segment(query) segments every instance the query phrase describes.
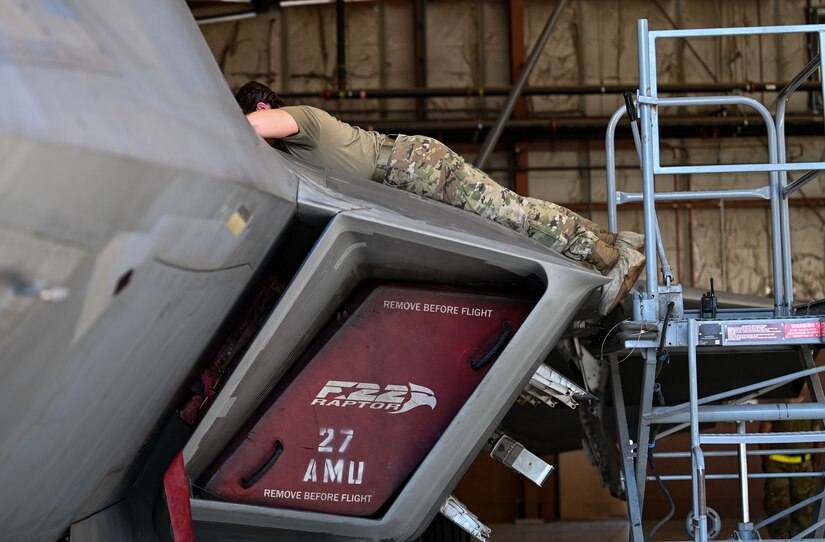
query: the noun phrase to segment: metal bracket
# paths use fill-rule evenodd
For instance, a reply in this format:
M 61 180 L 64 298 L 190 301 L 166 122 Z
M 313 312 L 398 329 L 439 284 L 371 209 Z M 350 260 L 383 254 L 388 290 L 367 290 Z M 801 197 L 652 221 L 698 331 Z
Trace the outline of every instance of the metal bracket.
M 485 525 L 473 514 L 468 510 L 466 506 L 453 496 L 450 495 L 440 509 L 441 514 L 464 530 L 480 542 L 488 542 L 491 533 L 491 529 Z
M 645 96 L 637 92 L 637 101 L 639 104 L 654 105 L 654 106 L 659 104 L 659 100 L 658 97 L 652 96 Z
M 654 294 L 651 294 L 647 292 L 642 292 L 638 294 L 638 299 L 635 299 L 636 294 L 634 294 L 634 309 L 633 321 L 658 322 L 659 318 L 658 311 L 658 292 Z
M 521 401 L 534 405 L 545 403 L 553 408 L 558 400 L 574 410 L 578 405 L 578 401 L 586 399 L 595 399 L 595 397 L 581 387 L 552 369 L 547 364 L 542 364 L 536 372 L 520 395 Z
M 581 344 L 579 338 L 574 338 L 573 342 L 577 355 L 577 359 L 584 381 L 587 391 L 591 392 L 595 390 L 600 390 L 600 385 L 602 382 L 604 363 L 592 354 L 585 348 Z
M 528 450 L 520 443 L 506 435 L 502 435 L 492 447 L 490 453 L 490 457 L 526 477 L 541 487 L 546 480 L 555 468 Z
M 676 320 L 684 317 L 684 311 L 683 292 L 681 284 L 670 284 L 669 286 L 659 285 L 658 290 L 659 296 L 658 300 L 659 306 L 659 313 L 663 318 L 667 311 L 667 306 L 671 301 L 674 302 L 674 308 L 671 314 L 670 318 Z

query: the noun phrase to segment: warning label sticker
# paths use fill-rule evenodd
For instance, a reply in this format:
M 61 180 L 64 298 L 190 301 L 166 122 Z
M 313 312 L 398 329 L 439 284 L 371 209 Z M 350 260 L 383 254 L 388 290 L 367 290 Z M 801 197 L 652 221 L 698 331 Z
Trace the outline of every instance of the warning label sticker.
M 776 342 L 793 339 L 821 339 L 825 330 L 822 321 L 795 321 L 739 324 L 731 324 L 725 325 L 725 343 L 764 342 Z
M 750 342 L 781 341 L 784 337 L 783 325 L 778 323 L 756 323 L 750 324 L 725 325 L 725 336 L 726 342 Z
M 818 322 L 806 322 L 788 323 L 784 324 L 784 335 L 786 339 L 809 338 L 819 338 L 821 335 L 821 329 L 822 323 L 817 321 Z

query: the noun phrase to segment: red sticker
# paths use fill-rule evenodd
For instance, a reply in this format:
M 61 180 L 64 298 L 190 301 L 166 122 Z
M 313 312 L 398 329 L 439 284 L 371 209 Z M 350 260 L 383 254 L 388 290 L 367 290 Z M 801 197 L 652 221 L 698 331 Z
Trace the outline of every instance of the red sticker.
M 817 322 L 806 322 L 788 323 L 784 324 L 784 334 L 786 339 L 815 338 L 819 338 L 821 335 L 821 322 L 815 321 Z

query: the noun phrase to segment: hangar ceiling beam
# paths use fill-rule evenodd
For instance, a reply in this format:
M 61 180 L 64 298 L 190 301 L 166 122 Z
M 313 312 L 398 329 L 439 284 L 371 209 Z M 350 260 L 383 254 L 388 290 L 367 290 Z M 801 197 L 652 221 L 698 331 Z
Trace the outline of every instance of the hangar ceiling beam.
M 524 16 L 524 0 L 509 0 L 510 63 L 511 71 L 511 83 L 515 84 L 525 61 Z M 523 146 L 519 143 L 514 143 L 511 147 L 511 155 L 514 168 L 513 187 L 516 192 L 525 196 L 529 196 L 529 154 L 523 151 Z M 513 119 L 526 119 L 528 115 L 527 99 L 522 94 L 516 101 L 513 112 Z
M 567 4 L 567 0 L 559 0 L 550 16 L 536 43 L 526 61 L 515 84 L 498 116 L 494 125 L 488 134 L 476 159 L 475 166 L 482 170 L 492 150 L 495 146 L 512 112 L 516 102 L 525 86 L 550 35 L 562 11 Z
M 415 0 L 414 11 L 414 27 L 413 31 L 414 47 L 415 85 L 419 88 L 425 88 L 427 85 L 427 59 L 426 36 L 426 0 Z M 416 120 L 424 120 L 427 118 L 427 102 L 425 97 L 419 97 L 416 101 Z
M 339 93 L 344 91 L 347 87 L 346 56 L 346 22 L 345 15 L 344 0 L 337 0 L 336 5 L 336 21 L 337 43 L 337 88 Z
M 429 88 L 417 86 L 412 88 L 349 89 L 343 97 L 347 99 L 382 98 L 460 97 L 471 98 L 475 97 L 506 96 L 512 92 L 512 87 L 457 87 Z M 741 82 L 714 83 L 661 84 L 658 89 L 660 94 L 713 93 L 735 93 L 778 92 L 786 82 L 769 82 L 739 81 Z M 623 84 L 615 85 L 581 84 L 577 85 L 529 86 L 522 88 L 521 96 L 578 95 L 615 95 L 620 101 L 622 93 L 633 85 Z M 329 97 L 323 92 L 313 91 L 280 92 L 282 97 L 291 99 Z M 821 91 L 821 84 L 816 81 L 807 81 L 798 88 L 804 91 Z

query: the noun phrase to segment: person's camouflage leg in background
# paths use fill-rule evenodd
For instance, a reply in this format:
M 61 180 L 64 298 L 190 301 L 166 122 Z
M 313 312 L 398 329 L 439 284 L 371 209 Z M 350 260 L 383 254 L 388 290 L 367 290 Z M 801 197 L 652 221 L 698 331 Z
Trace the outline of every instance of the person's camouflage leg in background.
M 524 197 L 498 184 L 482 171 L 465 162 L 463 158 L 435 139 L 419 136 L 401 136 L 395 143 L 387 172 L 384 178 L 384 184 L 401 189 L 469 211 L 509 227 L 574 260 L 587 260 L 597 248 L 599 226 L 585 218 L 559 205 L 534 198 Z
M 813 494 L 815 477 L 782 477 L 780 478 L 767 478 L 765 483 L 764 496 L 764 503 L 765 511 L 769 517 L 782 511 L 795 504 L 808 498 Z M 810 526 L 812 521 L 813 505 L 809 505 L 773 522 L 767 526 L 770 536 L 779 539 L 788 539 Z M 777 473 L 813 472 L 814 468 L 813 461 L 804 461 L 794 464 L 789 464 L 768 460 L 765 463 L 764 472 Z

